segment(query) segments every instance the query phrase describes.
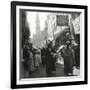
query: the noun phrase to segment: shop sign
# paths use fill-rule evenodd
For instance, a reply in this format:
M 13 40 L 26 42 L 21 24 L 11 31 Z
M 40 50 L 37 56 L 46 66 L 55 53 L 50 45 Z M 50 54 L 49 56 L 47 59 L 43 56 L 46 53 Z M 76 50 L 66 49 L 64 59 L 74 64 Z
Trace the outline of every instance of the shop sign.
M 56 15 L 56 20 L 57 26 L 68 26 L 69 20 L 69 19 L 68 15 Z

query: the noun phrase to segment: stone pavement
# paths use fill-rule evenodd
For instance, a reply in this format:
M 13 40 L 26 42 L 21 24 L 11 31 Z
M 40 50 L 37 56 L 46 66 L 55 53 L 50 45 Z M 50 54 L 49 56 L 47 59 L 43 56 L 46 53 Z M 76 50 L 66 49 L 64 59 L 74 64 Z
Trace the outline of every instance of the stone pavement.
M 40 65 L 39 69 L 34 71 L 34 72 L 29 73 L 28 71 L 24 70 L 24 68 L 22 68 L 22 70 L 21 73 L 22 71 L 21 78 L 37 78 L 46 77 L 46 73 L 45 66 L 41 65 Z M 56 64 L 56 73 L 51 76 L 54 77 L 60 77 L 65 76 L 64 73 L 64 66 L 63 62 L 59 63 L 61 62 L 57 63 Z M 73 74 L 76 75 L 80 75 L 80 69 L 76 69 L 74 66 L 73 70 Z

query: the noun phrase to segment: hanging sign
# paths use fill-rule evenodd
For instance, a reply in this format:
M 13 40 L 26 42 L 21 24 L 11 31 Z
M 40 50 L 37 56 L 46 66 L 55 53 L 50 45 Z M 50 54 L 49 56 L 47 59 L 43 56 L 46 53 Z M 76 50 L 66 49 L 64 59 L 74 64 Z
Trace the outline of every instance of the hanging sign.
M 56 15 L 56 20 L 57 26 L 68 26 L 69 19 L 68 15 Z

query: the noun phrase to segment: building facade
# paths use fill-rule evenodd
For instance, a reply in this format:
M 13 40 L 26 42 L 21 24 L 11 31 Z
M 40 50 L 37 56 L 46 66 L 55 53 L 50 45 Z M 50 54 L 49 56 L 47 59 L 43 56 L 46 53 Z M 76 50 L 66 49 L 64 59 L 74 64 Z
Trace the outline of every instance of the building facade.
M 78 33 L 80 32 L 80 24 L 79 26 L 80 22 L 80 13 L 71 13 L 73 12 L 69 13 L 63 12 L 65 13 L 50 13 L 47 17 L 47 22 L 48 26 L 47 24 L 48 28 L 47 30 L 48 34 L 48 39 L 50 39 L 50 40 L 55 42 L 55 40 L 61 35 L 60 32 L 61 34 L 64 30 L 68 29 L 67 30 L 69 29 L 70 33 L 69 31 L 71 38 L 72 38 L 74 43 L 75 39 L 75 35 L 74 37 L 75 33 L 79 32 Z M 59 40 L 58 43 L 60 42 Z

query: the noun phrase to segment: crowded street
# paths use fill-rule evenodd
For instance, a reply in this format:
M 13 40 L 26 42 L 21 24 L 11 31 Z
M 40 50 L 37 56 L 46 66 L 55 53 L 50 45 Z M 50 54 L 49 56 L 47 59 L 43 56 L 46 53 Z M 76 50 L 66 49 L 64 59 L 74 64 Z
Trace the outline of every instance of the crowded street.
M 21 12 L 21 19 L 20 19 L 22 23 L 22 36 L 23 34 L 21 41 L 22 39 L 22 44 L 20 52 L 21 52 L 20 74 L 20 78 L 32 78 L 57 77 L 61 77 L 76 76 L 80 76 L 80 29 L 79 25 L 80 21 L 80 14 L 79 12 L 73 13 L 72 12 L 66 13 L 67 12 L 61 13 L 49 13 L 37 12 L 39 13 L 33 12 L 29 12 Z M 34 22 L 33 24 L 31 23 Z
M 28 73 L 28 71 L 25 71 L 23 67 L 22 72 L 23 73 L 22 76 L 22 78 L 39 78 L 46 77 L 47 76 L 45 70 L 46 72 L 45 67 L 46 66 L 40 65 L 39 70 L 37 70 L 32 73 Z M 64 73 L 64 65 L 61 61 L 61 63 L 56 63 L 56 72 L 53 73 L 51 77 L 63 77 L 61 76 L 65 77 L 66 75 Z M 80 69 L 76 69 L 73 67 L 74 76 L 76 76 L 80 75 L 80 71 L 79 73 Z
M 23 75 L 22 78 L 28 77 L 29 78 L 37 78 L 41 77 L 39 78 L 46 77 L 45 67 L 41 65 L 39 68 L 39 70 L 37 70 L 30 74 L 24 70 L 21 72 L 26 73 L 21 75 Z M 63 70 L 64 70 L 64 66 L 65 65 L 61 64 L 62 65 L 56 64 L 57 69 L 56 67 L 56 73 L 54 73 L 53 72 L 52 77 L 59 76 L 65 76 Z

